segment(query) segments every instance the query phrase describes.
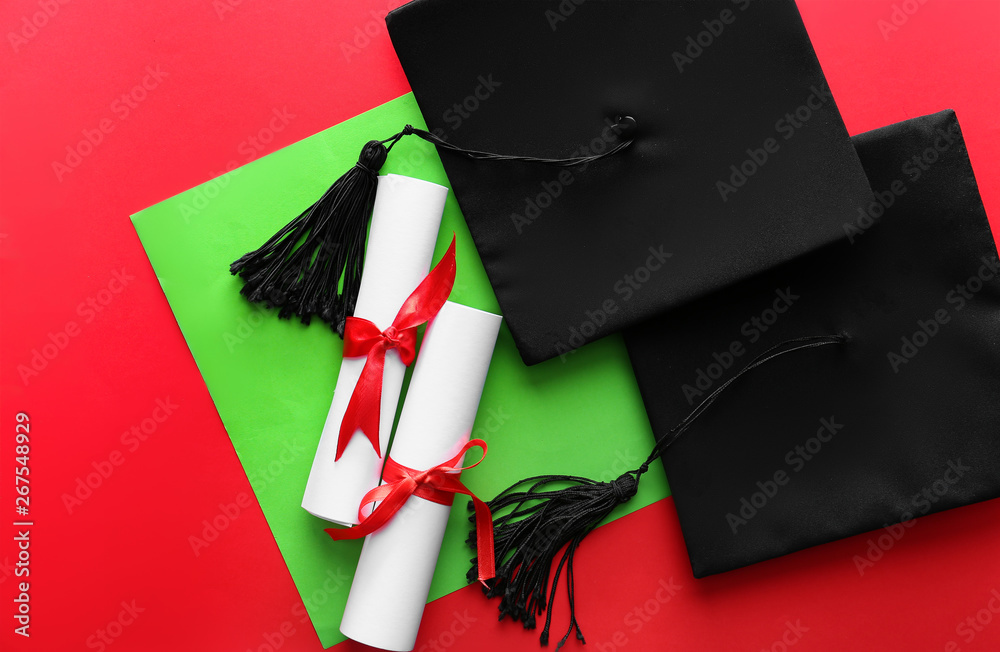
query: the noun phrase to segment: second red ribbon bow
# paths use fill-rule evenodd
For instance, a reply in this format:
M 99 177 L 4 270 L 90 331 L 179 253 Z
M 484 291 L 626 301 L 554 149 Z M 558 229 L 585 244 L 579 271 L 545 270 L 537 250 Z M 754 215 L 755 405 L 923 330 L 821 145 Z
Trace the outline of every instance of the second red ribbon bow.
M 383 484 L 371 490 L 363 497 L 358 513 L 360 525 L 347 529 L 329 528 L 325 531 L 336 541 L 362 538 L 384 527 L 403 507 L 412 495 L 442 505 L 451 505 L 456 494 L 468 495 L 472 500 L 475 511 L 477 546 L 478 580 L 486 587 L 486 581 L 495 577 L 493 526 L 490 508 L 460 481 L 460 473 L 476 466 L 483 461 L 487 452 L 487 445 L 483 440 L 473 439 L 465 444 L 454 457 L 432 468 L 422 471 L 406 467 L 387 456 L 383 477 Z M 473 464 L 463 467 L 458 466 L 468 450 L 477 447 L 482 449 L 483 457 Z M 378 504 L 369 517 L 364 513 L 366 506 Z

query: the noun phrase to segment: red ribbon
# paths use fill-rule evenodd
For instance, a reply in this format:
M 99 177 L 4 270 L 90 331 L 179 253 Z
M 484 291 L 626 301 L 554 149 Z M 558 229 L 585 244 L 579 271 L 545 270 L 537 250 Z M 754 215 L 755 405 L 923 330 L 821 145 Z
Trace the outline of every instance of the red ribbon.
M 456 494 L 467 495 L 474 501 L 477 537 L 479 582 L 484 583 L 495 576 L 493 529 L 492 516 L 489 507 L 469 490 L 459 479 L 459 474 L 478 465 L 486 456 L 487 444 L 478 438 L 470 441 L 450 460 L 424 471 L 414 470 L 397 463 L 391 457 L 387 457 L 383 477 L 383 484 L 366 493 L 359 507 L 359 526 L 344 529 L 330 528 L 325 530 L 335 540 L 358 539 L 378 530 L 388 523 L 412 495 L 443 505 L 451 505 Z M 456 468 L 467 451 L 477 446 L 483 450 L 483 456 L 475 463 L 468 466 Z M 365 516 L 364 507 L 379 502 L 370 516 Z
M 348 405 L 340 429 L 335 460 L 339 460 L 355 432 L 360 429 L 367 437 L 378 455 L 382 456 L 379 440 L 379 425 L 385 358 L 388 350 L 396 349 L 405 365 L 411 365 L 415 356 L 417 328 L 434 317 L 446 301 L 453 287 L 456 273 L 455 238 L 443 257 L 404 302 L 393 322 L 385 331 L 380 331 L 374 323 L 366 319 L 348 316 L 345 326 L 343 354 L 344 358 L 367 356 L 366 362 Z

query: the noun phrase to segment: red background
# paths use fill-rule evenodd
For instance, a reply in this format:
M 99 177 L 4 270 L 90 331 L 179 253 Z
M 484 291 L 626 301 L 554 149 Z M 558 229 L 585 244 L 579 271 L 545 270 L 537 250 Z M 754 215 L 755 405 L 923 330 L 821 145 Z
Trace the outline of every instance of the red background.
M 4 649 L 101 649 L 94 636 L 120 615 L 123 601 L 143 611 L 106 646 L 113 650 L 321 650 L 263 516 L 255 503 L 237 516 L 205 555 L 193 556 L 186 538 L 250 488 L 127 215 L 218 175 L 231 163 L 273 151 L 409 91 L 381 19 L 399 0 L 276 3 L 263 0 L 150 0 L 146 2 L 7 0 L 0 9 L 5 42 L 0 45 L 0 236 L 2 403 L 0 407 L 0 636 Z M 851 558 L 866 553 L 868 534 L 709 579 L 693 581 L 669 498 L 597 531 L 578 556 L 578 612 L 592 651 L 628 649 L 729 650 L 945 649 L 950 640 L 966 651 L 1000 648 L 1000 615 L 989 611 L 991 591 L 1000 589 L 1000 500 L 921 519 L 861 577 Z M 995 0 L 798 0 L 801 11 L 851 134 L 945 108 L 957 109 L 995 233 L 1000 225 L 1000 39 L 1000 4 Z M 537 650 L 536 634 L 495 620 L 495 606 L 468 588 L 433 603 L 427 609 L 418 649 Z M 13 635 L 13 419 L 20 410 L 32 417 L 32 638 Z M 81 504 L 68 511 L 61 497 L 118 451 L 123 460 Z M 113 128 L 60 180 L 52 166 L 103 120 Z M 123 445 L 122 434 L 153 415 L 158 398 L 178 406 L 134 451 Z M 118 99 L 143 81 L 148 65 L 167 73 L 126 116 Z M 259 148 L 245 143 L 284 107 L 295 116 L 273 141 Z M 51 341 L 64 344 L 36 375 L 23 378 L 17 370 Z M 681 588 L 667 605 L 656 600 L 659 581 L 673 579 Z M 110 281 L 121 271 L 134 278 L 125 287 Z M 557 609 L 554 641 L 561 635 L 564 611 Z M 895 9 L 899 29 L 882 34 Z M 90 298 L 102 308 L 88 312 Z

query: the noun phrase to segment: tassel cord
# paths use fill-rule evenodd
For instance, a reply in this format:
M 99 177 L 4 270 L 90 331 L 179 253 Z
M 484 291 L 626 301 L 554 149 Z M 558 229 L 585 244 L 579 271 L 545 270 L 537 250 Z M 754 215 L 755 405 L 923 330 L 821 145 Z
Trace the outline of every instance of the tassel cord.
M 379 173 L 391 150 L 404 136 L 415 135 L 441 148 L 476 160 L 515 161 L 565 166 L 583 165 L 615 154 L 633 143 L 630 137 L 600 154 L 554 159 L 489 153 L 458 147 L 425 130 L 406 125 L 403 130 L 387 139 L 369 141 L 363 148 L 357 163 L 330 186 L 317 201 L 280 229 L 259 248 L 242 256 L 230 265 L 230 273 L 242 277 L 244 284 L 239 293 L 252 302 L 266 302 L 267 307 L 280 307 L 278 318 L 289 318 L 294 315 L 307 325 L 316 314 L 343 337 L 346 318 L 353 315 L 360 287 L 365 254 L 368 221 L 373 211 Z M 635 119 L 621 116 L 612 130 L 619 138 L 634 131 Z
M 631 135 L 634 131 L 636 123 L 634 119 L 629 116 L 620 116 L 617 123 L 612 127 L 613 131 L 626 138 L 601 154 L 556 158 L 500 154 L 464 148 L 451 143 L 428 131 L 407 125 L 402 132 L 383 142 L 390 142 L 394 144 L 404 135 L 416 135 L 440 148 L 466 157 L 474 160 L 493 161 L 505 161 L 535 163 L 564 167 L 571 167 L 590 163 L 612 156 L 629 147 L 633 142 Z
M 499 619 L 509 616 L 531 629 L 536 626 L 536 616 L 549 608 L 539 640 L 544 645 L 548 644 L 552 615 L 551 607 L 557 592 L 559 580 L 564 570 L 570 615 L 568 628 L 556 647 L 557 652 L 575 631 L 578 640 L 585 642 L 575 612 L 575 579 L 573 569 L 574 556 L 584 538 L 604 521 L 616 507 L 625 503 L 636 494 L 639 480 L 654 462 L 734 383 L 747 373 L 781 356 L 798 351 L 848 342 L 850 338 L 845 334 L 791 338 L 767 349 L 751 361 L 708 396 L 671 430 L 658 438 L 650 455 L 642 465 L 609 483 L 571 475 L 534 476 L 513 484 L 488 503 L 494 515 L 494 547 L 497 564 L 496 575 L 483 589 L 487 597 L 500 597 Z M 466 541 L 475 550 L 475 529 Z M 472 558 L 473 567 L 469 572 L 470 582 L 474 579 L 476 558 Z M 563 553 L 553 570 L 554 559 L 561 549 Z
M 658 438 L 650 455 L 644 463 L 634 472 L 636 479 L 648 470 L 649 465 L 664 454 L 669 447 L 707 410 L 726 389 L 747 373 L 783 355 L 812 348 L 845 343 L 850 339 L 845 333 L 840 335 L 809 336 L 786 340 L 767 349 L 718 387 L 684 418 L 681 422 L 662 437 Z

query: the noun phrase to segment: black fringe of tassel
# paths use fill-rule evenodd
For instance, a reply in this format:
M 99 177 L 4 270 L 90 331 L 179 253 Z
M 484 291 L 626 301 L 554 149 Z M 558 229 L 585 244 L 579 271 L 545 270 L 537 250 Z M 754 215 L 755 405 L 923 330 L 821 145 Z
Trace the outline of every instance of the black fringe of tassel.
M 314 314 L 343 336 L 346 317 L 353 314 L 361 279 L 368 221 L 374 206 L 378 174 L 389 153 L 383 141 L 370 141 L 364 147 L 357 164 L 335 182 L 320 199 L 287 224 L 258 249 L 243 256 L 231 264 L 229 271 L 245 280 L 240 293 L 251 302 L 264 302 L 268 308 L 279 307 L 279 318 L 297 317 L 307 325 Z
M 443 149 L 477 160 L 530 162 L 562 166 L 587 164 L 615 154 L 631 145 L 637 123 L 633 117 L 620 116 L 612 128 L 623 140 L 601 154 L 563 158 L 544 158 L 483 152 L 459 147 L 430 132 L 407 125 L 402 131 L 383 141 L 369 141 L 365 146 L 356 165 L 336 181 L 319 200 L 286 225 L 258 249 L 243 256 L 230 265 L 230 272 L 245 280 L 240 293 L 251 302 L 264 302 L 268 308 L 279 307 L 279 318 L 297 317 L 307 325 L 314 314 L 329 324 L 343 337 L 346 317 L 354 314 L 364 262 L 368 220 L 373 210 L 379 172 L 393 146 L 405 136 L 415 135 Z
M 850 337 L 845 334 L 790 338 L 767 349 L 709 395 L 673 429 L 656 440 L 652 453 L 640 467 L 624 474 L 612 482 L 602 482 L 576 476 L 551 475 L 528 478 L 512 485 L 487 504 L 494 516 L 494 549 L 496 564 L 496 577 L 488 581 L 483 590 L 488 598 L 500 597 L 499 620 L 508 616 L 523 623 L 525 629 L 535 629 L 537 616 L 548 609 L 540 640 L 542 645 L 548 645 L 552 613 L 551 608 L 561 573 L 565 567 L 570 618 L 569 627 L 555 648 L 558 652 L 575 630 L 577 639 L 585 643 L 575 612 L 575 582 L 573 572 L 574 555 L 585 537 L 615 509 L 636 495 L 639 479 L 649 468 L 727 388 L 748 372 L 780 356 L 800 350 L 848 342 Z M 474 516 L 469 516 L 474 528 L 466 541 L 474 551 L 477 543 Z M 471 582 L 477 579 L 477 556 L 466 578 Z M 557 553 L 566 546 L 553 574 L 552 567 Z
M 560 650 L 575 630 L 578 641 L 586 642 L 575 616 L 575 584 L 573 570 L 574 554 L 585 536 L 598 526 L 617 506 L 626 503 L 637 491 L 638 477 L 649 468 L 644 464 L 638 470 L 624 474 L 612 482 L 600 482 L 581 477 L 559 475 L 528 478 L 513 485 L 488 503 L 493 514 L 512 507 L 510 512 L 494 520 L 495 552 L 497 564 L 496 578 L 488 582 L 484 592 L 489 598 L 500 596 L 500 620 L 507 616 L 523 622 L 525 629 L 536 628 L 536 616 L 554 601 L 560 575 L 565 567 L 570 619 L 569 627 L 555 649 Z M 552 613 L 549 608 L 539 640 L 543 646 L 548 644 Z M 549 577 L 556 554 L 566 547 L 554 572 L 549 589 Z M 468 575 L 469 582 L 477 580 L 475 557 Z M 467 542 L 475 550 L 476 542 L 474 528 Z

